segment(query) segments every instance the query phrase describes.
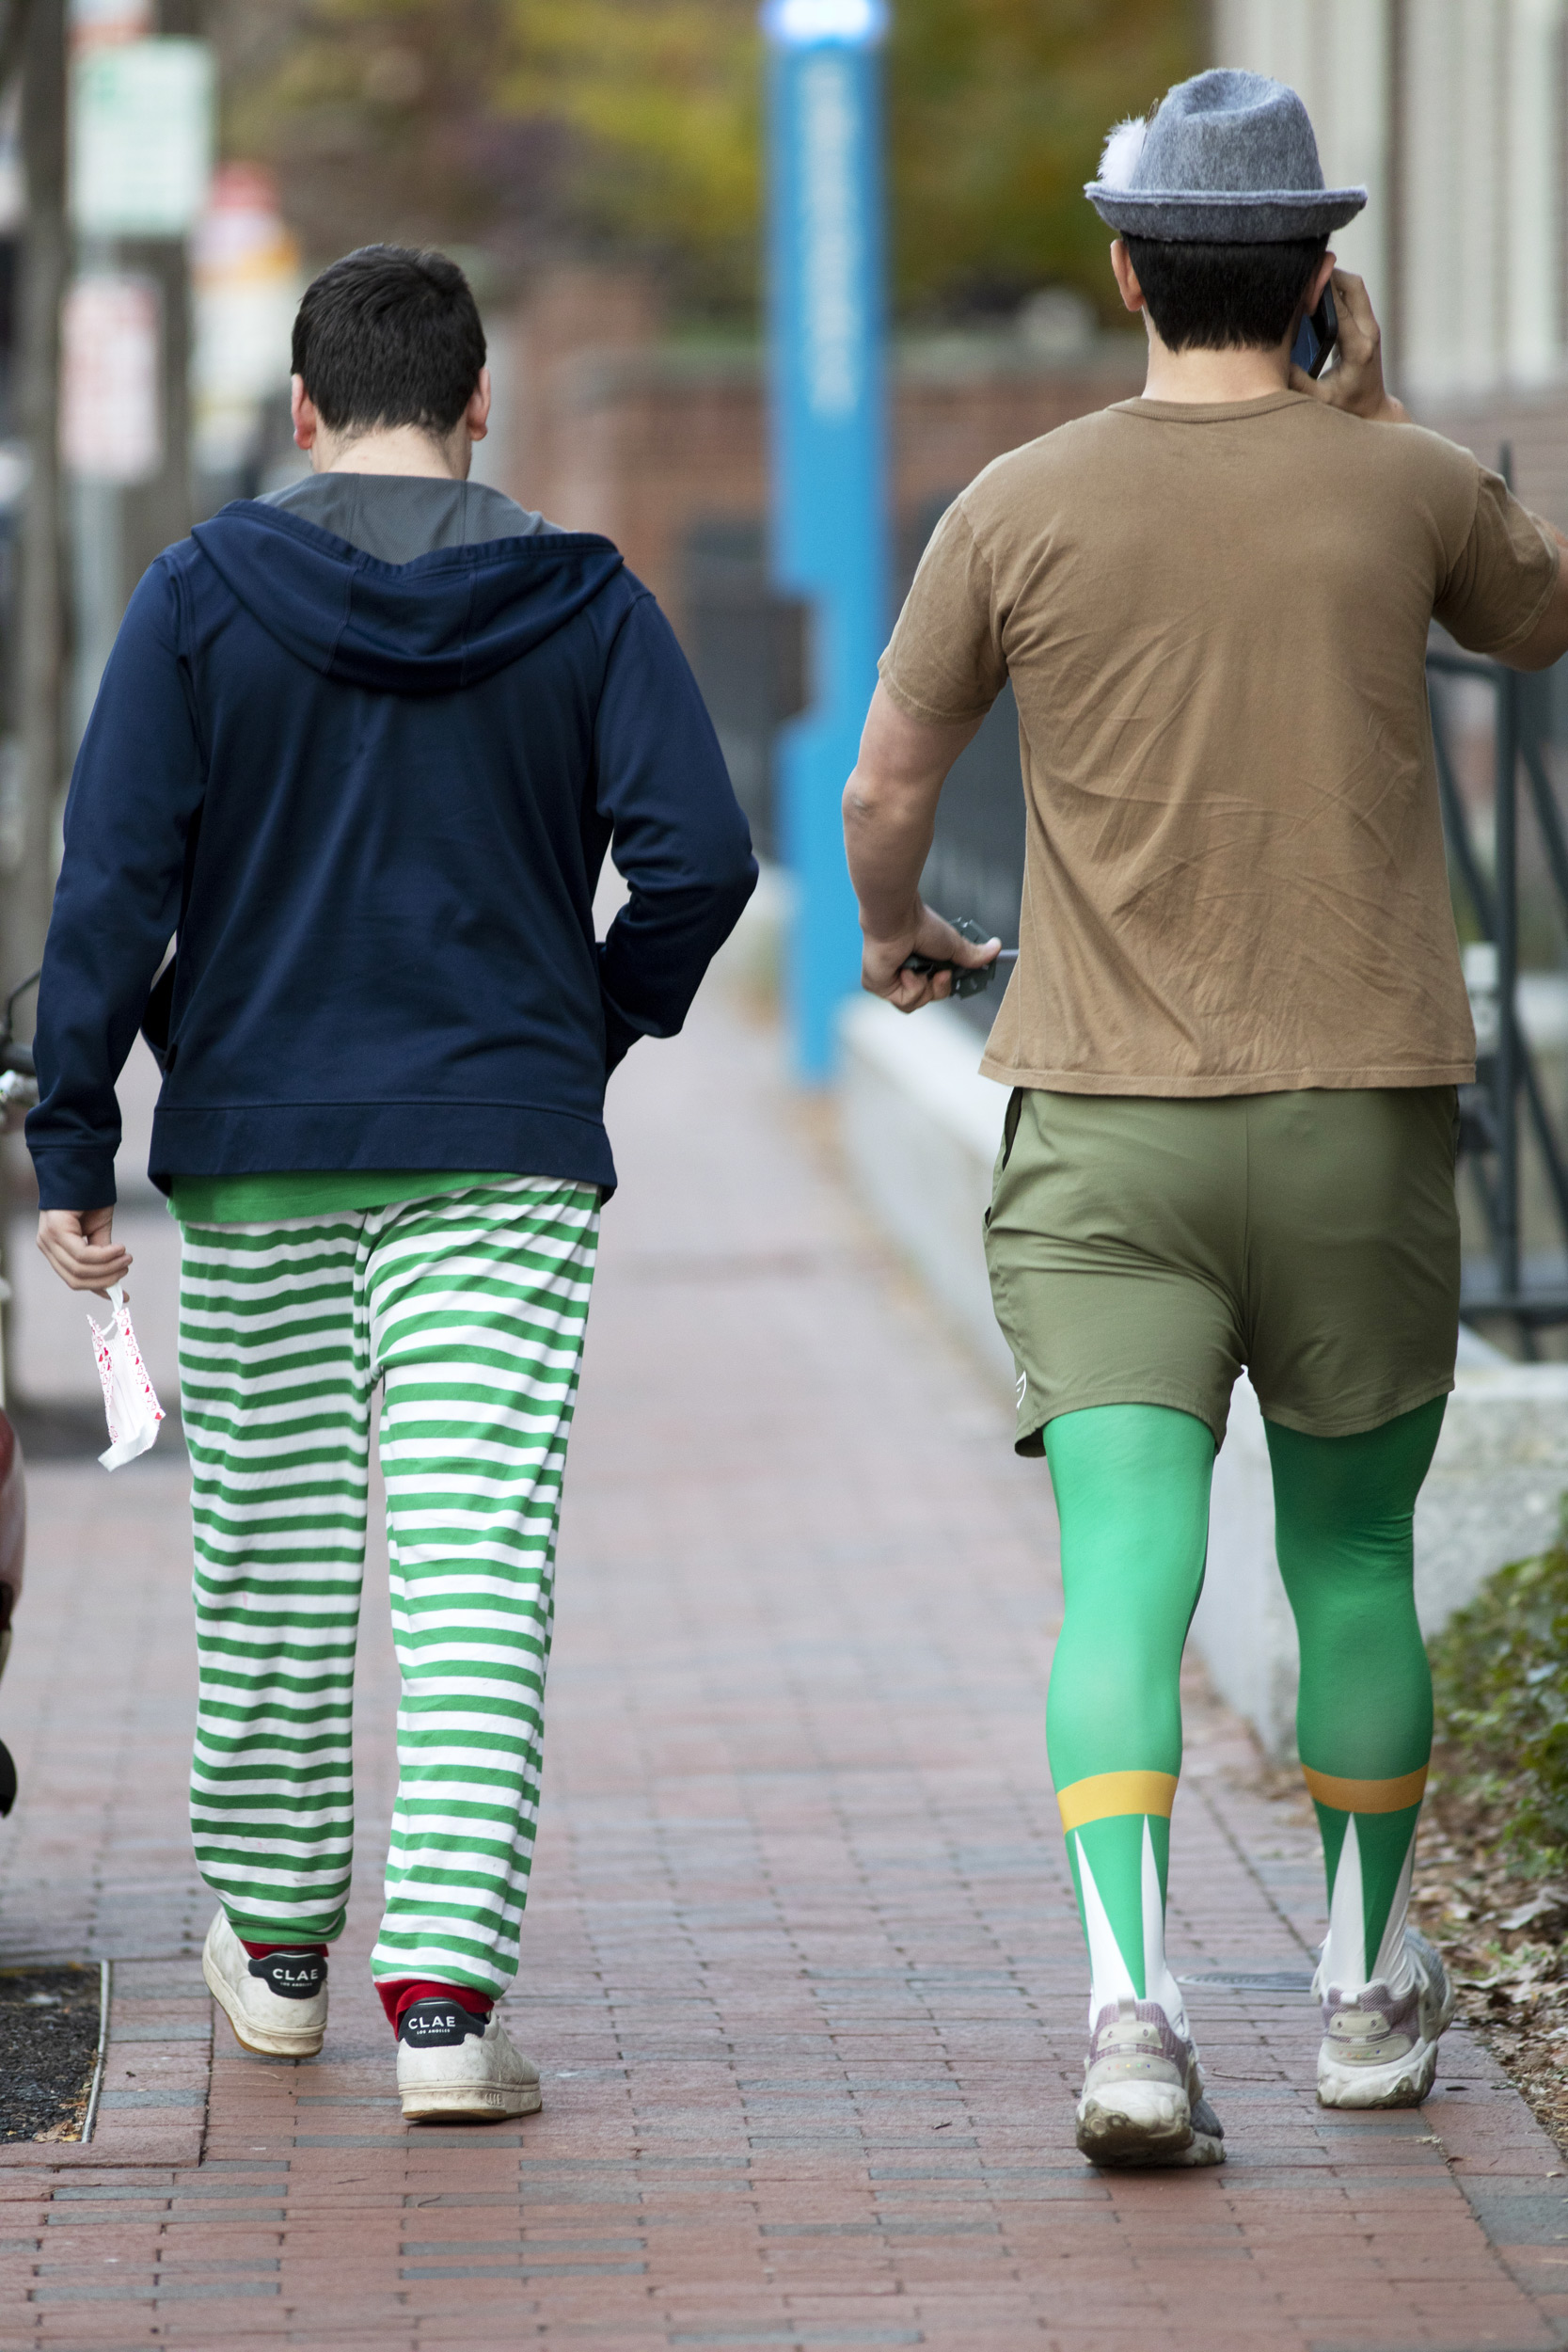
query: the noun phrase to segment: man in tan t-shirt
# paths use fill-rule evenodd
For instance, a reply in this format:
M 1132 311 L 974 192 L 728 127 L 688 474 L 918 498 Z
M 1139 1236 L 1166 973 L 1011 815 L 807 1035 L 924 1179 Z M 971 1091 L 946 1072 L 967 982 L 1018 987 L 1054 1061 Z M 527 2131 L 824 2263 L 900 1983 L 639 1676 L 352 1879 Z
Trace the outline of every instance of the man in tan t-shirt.
M 1117 233 L 1111 259 L 1126 307 L 1144 313 L 1150 353 L 1145 396 L 1069 424 L 988 467 L 938 524 L 888 649 L 844 808 L 870 990 L 908 1012 L 949 993 L 952 967 L 988 961 L 918 898 L 942 782 L 1007 679 L 1018 702 L 1028 838 L 1018 959 L 981 1065 L 1011 1089 L 986 1239 L 997 1312 L 1018 1364 L 1018 1450 L 1048 1454 L 1061 1524 L 1066 1613 L 1051 1677 L 1047 1740 L 1091 1963 L 1090 2035 L 1078 2145 L 1097 2164 L 1211 2163 L 1225 2153 L 1163 1941 L 1169 1820 L 1180 1758 L 1179 1661 L 1204 1570 L 1210 1477 L 1236 1374 L 1247 1366 L 1268 1425 L 1281 1566 L 1302 1642 L 1299 1747 L 1324 1836 L 1330 1921 L 1315 1988 L 1323 2009 L 1319 2096 L 1345 2108 L 1417 2105 L 1430 2090 L 1452 1999 L 1438 1955 L 1405 1924 L 1411 1859 L 1432 1736 L 1431 1687 L 1413 1603 L 1412 1515 L 1453 1381 L 1459 1276 L 1453 1164 L 1457 1085 L 1473 1077 L 1474 1041 L 1449 896 L 1423 664 L 1433 618 L 1466 647 L 1530 670 L 1568 651 L 1568 587 L 1558 539 L 1465 452 L 1412 425 L 1383 389 L 1377 328 L 1361 282 L 1335 270 L 1326 236 L 1362 207 L 1365 191 L 1325 189 L 1310 124 L 1296 94 L 1259 76 L 1217 71 L 1174 88 L 1150 119 L 1115 132 L 1090 199 Z M 1315 383 L 1292 364 L 1292 344 L 1331 281 L 1340 318 L 1337 363 Z

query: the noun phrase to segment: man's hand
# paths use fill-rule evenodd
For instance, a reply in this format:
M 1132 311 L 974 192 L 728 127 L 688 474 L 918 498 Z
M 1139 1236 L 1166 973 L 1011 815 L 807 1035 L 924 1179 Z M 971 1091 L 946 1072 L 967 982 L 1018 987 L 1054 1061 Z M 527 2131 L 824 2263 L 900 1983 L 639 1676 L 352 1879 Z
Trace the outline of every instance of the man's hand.
M 1332 362 L 1316 381 L 1293 365 L 1290 376 L 1291 389 L 1370 421 L 1394 422 L 1409 421 L 1403 405 L 1386 391 L 1381 357 L 1381 332 L 1362 278 L 1335 267 L 1330 278 L 1340 331 Z
M 131 1255 L 112 1239 L 113 1206 L 81 1212 L 55 1210 L 40 1213 L 37 1247 L 70 1289 L 105 1295 L 110 1286 L 123 1280 L 133 1263 Z
M 951 924 L 932 913 L 917 898 L 910 926 L 888 939 L 874 939 L 866 934 L 863 955 L 862 987 L 908 1014 L 952 994 L 953 972 L 918 973 L 902 970 L 903 963 L 914 954 L 969 968 L 992 964 L 1001 949 L 999 938 L 977 946 L 963 939 Z

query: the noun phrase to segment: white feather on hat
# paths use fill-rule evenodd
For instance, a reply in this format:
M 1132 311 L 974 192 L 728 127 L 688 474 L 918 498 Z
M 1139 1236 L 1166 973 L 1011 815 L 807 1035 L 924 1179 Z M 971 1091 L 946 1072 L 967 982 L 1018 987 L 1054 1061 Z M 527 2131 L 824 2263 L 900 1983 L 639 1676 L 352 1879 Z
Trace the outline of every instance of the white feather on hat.
M 1133 116 L 1119 122 L 1107 134 L 1101 164 L 1100 183 L 1107 188 L 1123 189 L 1131 187 L 1132 174 L 1142 151 L 1148 129 L 1146 118 Z

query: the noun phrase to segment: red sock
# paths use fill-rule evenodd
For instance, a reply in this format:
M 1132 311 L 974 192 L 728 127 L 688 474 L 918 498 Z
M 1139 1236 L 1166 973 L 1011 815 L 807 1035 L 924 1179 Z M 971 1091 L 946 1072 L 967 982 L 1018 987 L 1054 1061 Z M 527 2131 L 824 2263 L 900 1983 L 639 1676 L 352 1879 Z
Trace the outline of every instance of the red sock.
M 376 1988 L 388 2020 L 395 2033 L 404 2011 L 416 2001 L 428 1998 L 454 2001 L 475 2016 L 487 2017 L 494 2006 L 494 1997 L 472 1988 L 432 1980 L 378 1980 Z
M 325 1943 L 293 1941 L 290 1942 L 266 1941 L 262 1942 L 251 1941 L 241 1938 L 243 1947 L 252 1959 L 263 1959 L 277 1952 L 310 1952 L 326 1956 L 328 1948 Z

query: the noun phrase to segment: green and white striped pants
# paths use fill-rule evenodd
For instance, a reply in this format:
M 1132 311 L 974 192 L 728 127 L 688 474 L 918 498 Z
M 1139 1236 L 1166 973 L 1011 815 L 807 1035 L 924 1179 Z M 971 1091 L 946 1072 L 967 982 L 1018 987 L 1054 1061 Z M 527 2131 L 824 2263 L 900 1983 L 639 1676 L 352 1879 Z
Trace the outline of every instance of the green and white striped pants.
M 371 1390 L 383 1383 L 379 1442 L 388 1504 L 392 1621 L 404 1688 L 398 1721 L 400 1775 L 374 1976 L 434 1979 L 500 1994 L 514 1977 L 536 1822 L 557 1520 L 597 1240 L 600 1197 L 593 1186 L 521 1177 L 378 1209 L 261 1224 L 185 1228 L 180 1353 L 184 1421 L 194 1472 L 195 1593 L 201 1688 L 191 1793 L 198 1866 L 242 1937 L 330 1941 L 343 1927 L 353 1847 L 352 1688 L 366 1534 Z

